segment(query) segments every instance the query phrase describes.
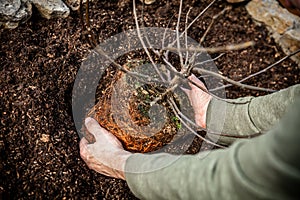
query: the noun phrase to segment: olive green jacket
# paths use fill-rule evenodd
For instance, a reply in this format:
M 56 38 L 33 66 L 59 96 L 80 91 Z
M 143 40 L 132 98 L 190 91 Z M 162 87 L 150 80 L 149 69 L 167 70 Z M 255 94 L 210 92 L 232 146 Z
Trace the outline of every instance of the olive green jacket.
M 131 190 L 138 198 L 145 199 L 217 199 L 244 199 L 299 199 L 300 193 L 300 84 L 270 95 L 255 98 L 251 97 L 241 98 L 234 101 L 239 103 L 224 103 L 215 99 L 210 102 L 207 117 L 207 125 L 210 130 L 217 126 L 216 130 L 228 134 L 249 135 L 259 133 L 267 133 L 251 139 L 234 139 L 238 141 L 221 136 L 218 142 L 225 143 L 233 143 L 229 148 L 202 152 L 195 155 L 189 155 L 177 156 L 163 153 L 150 155 L 136 154 L 131 155 L 126 163 L 126 180 Z M 225 113 L 225 118 L 217 114 L 220 110 Z M 216 123 L 221 120 L 222 127 Z M 170 163 L 165 165 L 161 163 Z M 160 168 L 156 166 L 164 166 Z M 141 173 L 128 173 L 135 172 Z

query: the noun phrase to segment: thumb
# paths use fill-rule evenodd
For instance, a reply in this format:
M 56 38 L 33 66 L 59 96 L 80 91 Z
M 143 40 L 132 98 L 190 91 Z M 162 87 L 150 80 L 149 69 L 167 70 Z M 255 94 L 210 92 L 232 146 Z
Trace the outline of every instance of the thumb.
M 88 131 L 95 137 L 96 141 L 96 142 L 102 140 L 100 139 L 107 138 L 105 139 L 111 143 L 111 144 L 119 146 L 122 146 L 121 142 L 111 133 L 104 128 L 100 126 L 98 122 L 94 119 L 90 117 L 89 117 L 85 119 L 85 125 Z
M 194 89 L 198 89 L 199 91 L 201 87 L 201 90 L 206 91 L 207 91 L 207 90 L 203 82 L 197 78 L 193 73 L 192 75 L 188 77 L 189 80 L 193 82 L 194 83 L 189 82 L 189 84 L 192 89 L 192 90 Z
M 186 94 L 188 97 L 190 94 L 191 90 L 183 87 L 180 87 Z
M 83 137 L 80 141 L 79 148 L 80 146 L 80 153 L 81 159 L 82 157 L 85 161 L 86 159 L 88 154 L 87 149 L 88 141 L 84 138 Z
M 87 117 L 85 120 L 85 126 L 89 133 L 90 133 L 95 137 L 96 141 L 100 139 L 101 135 L 101 134 L 105 129 L 100 126 L 98 122 L 94 119 L 90 117 Z

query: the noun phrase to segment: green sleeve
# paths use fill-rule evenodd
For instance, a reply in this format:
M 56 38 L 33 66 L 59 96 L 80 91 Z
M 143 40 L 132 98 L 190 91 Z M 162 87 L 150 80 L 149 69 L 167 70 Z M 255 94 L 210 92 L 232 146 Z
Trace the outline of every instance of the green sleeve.
M 266 134 L 260 136 L 249 140 L 241 140 L 236 142 L 227 149 L 214 150 L 201 152 L 196 155 L 175 156 L 167 154 L 155 154 L 151 155 L 137 154 L 130 156 L 126 163 L 126 180 L 131 190 L 138 198 L 145 199 L 203 199 L 207 200 L 212 199 L 219 199 L 230 200 L 241 199 L 245 200 L 260 199 L 299 199 L 300 193 L 299 189 L 300 183 L 300 147 L 299 143 L 300 139 L 300 98 L 285 118 L 275 127 Z M 162 169 L 154 170 L 163 163 L 167 163 L 171 163 Z M 139 173 L 129 173 L 129 171 L 134 172 L 141 172 Z
M 248 136 L 259 133 L 264 133 L 270 130 L 282 117 L 286 113 L 287 107 L 294 103 L 295 99 L 300 96 L 300 85 L 298 84 L 272 94 L 255 98 L 251 97 L 238 98 L 229 103 L 216 99 L 212 99 L 208 107 L 207 116 L 207 129 L 210 131 L 231 135 Z M 236 139 L 232 139 L 222 136 L 219 139 L 219 143 L 231 144 Z

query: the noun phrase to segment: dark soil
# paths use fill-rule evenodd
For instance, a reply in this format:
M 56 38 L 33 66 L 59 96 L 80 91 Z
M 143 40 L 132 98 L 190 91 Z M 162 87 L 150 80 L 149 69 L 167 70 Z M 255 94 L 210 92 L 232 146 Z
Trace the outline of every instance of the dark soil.
M 72 13 L 67 19 L 46 20 L 35 14 L 28 22 L 13 30 L 0 30 L 1 43 L 0 48 L 0 87 L 0 116 L 1 120 L 0 131 L 0 148 L 1 154 L 0 169 L 1 173 L 0 192 L 0 199 L 42 199 L 46 198 L 55 199 L 71 198 L 112 199 L 135 199 L 125 181 L 109 178 L 90 170 L 81 159 L 79 153 L 79 138 L 72 117 L 72 89 L 75 78 L 82 61 L 91 48 L 88 44 L 77 13 Z M 269 37 L 266 29 L 255 24 L 247 13 L 242 3 L 234 7 L 223 16 L 218 19 L 207 36 L 203 46 L 211 47 L 252 40 L 256 42 L 255 47 L 244 50 L 229 52 L 215 62 L 221 72 L 230 78 L 237 80 L 266 67 L 285 56 L 279 46 Z M 100 42 L 118 33 L 135 27 L 133 17 L 131 1 L 121 0 L 119 1 L 99 1 L 91 6 L 92 27 Z M 279 90 L 300 82 L 300 71 L 294 62 L 289 59 L 270 70 L 248 81 L 247 84 Z M 175 28 L 178 5 L 177 1 L 171 1 L 169 5 L 163 0 L 149 6 L 145 6 L 144 13 L 145 26 L 165 27 L 174 13 L 175 17 L 170 24 L 170 28 Z M 229 4 L 222 1 L 215 4 L 189 31 L 189 36 L 198 41 L 208 26 L 212 17 Z M 194 18 L 208 3 L 199 1 L 193 0 L 185 2 L 183 15 L 193 6 L 189 19 Z M 250 95 L 259 96 L 267 93 L 240 89 L 236 87 L 227 88 L 227 98 L 233 98 Z M 197 150 L 197 140 L 188 152 L 194 154 Z M 141 13 L 142 5 L 138 2 L 138 13 Z

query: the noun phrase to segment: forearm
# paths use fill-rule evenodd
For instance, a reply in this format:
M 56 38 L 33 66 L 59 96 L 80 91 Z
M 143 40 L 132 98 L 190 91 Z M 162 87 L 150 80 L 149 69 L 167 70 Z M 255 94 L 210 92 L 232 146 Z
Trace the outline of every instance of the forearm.
M 299 121 L 300 117 L 300 100 L 293 113 L 288 116 L 280 125 L 269 134 L 266 134 L 251 140 L 238 141 L 229 148 L 225 150 L 217 150 L 209 152 L 203 152 L 194 156 L 172 156 L 167 154 L 149 155 L 136 154 L 129 157 L 125 167 L 127 171 L 137 171 L 142 172 L 137 174 L 126 172 L 126 180 L 133 193 L 138 197 L 142 199 L 296 199 L 299 194 L 298 190 L 300 182 L 300 147 L 298 143 L 300 139 L 300 134 L 298 134 L 300 127 Z M 171 163 L 164 168 L 156 170 L 158 165 L 169 162 Z
M 208 130 L 212 131 L 231 135 L 248 136 L 258 133 L 264 133 L 271 129 L 282 117 L 286 112 L 289 105 L 293 104 L 296 98 L 300 96 L 300 85 L 296 85 L 269 95 L 253 98 L 255 97 L 250 97 L 240 98 L 235 100 L 231 103 L 226 103 L 222 101 L 216 99 L 212 99 L 208 107 L 207 114 L 206 122 Z M 220 137 L 218 142 L 228 144 L 232 143 L 236 139 L 231 139 L 227 137 Z

